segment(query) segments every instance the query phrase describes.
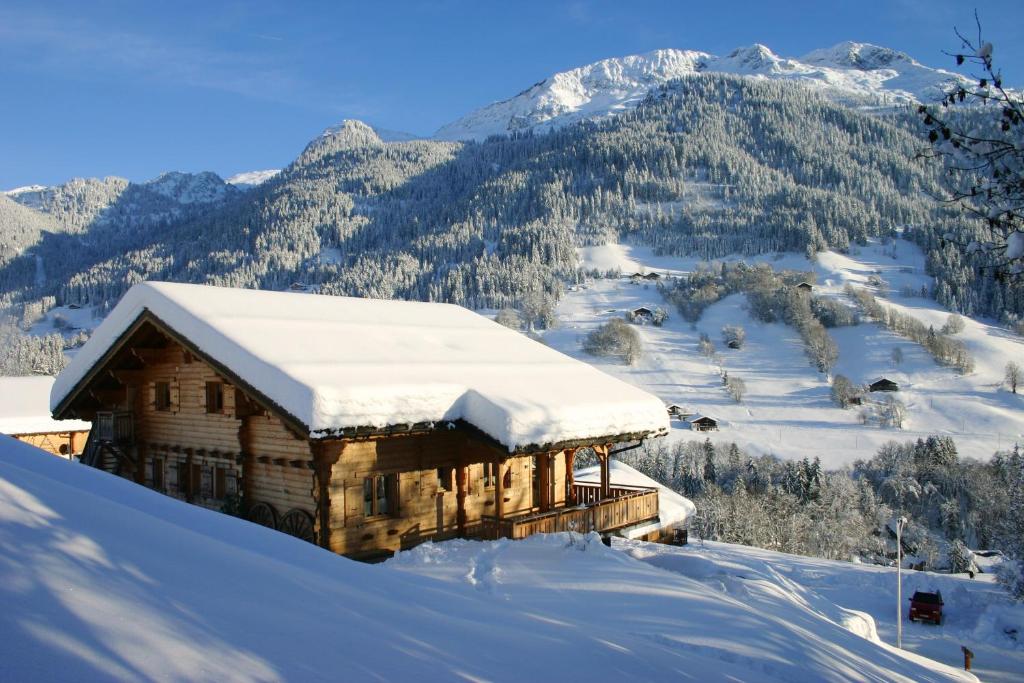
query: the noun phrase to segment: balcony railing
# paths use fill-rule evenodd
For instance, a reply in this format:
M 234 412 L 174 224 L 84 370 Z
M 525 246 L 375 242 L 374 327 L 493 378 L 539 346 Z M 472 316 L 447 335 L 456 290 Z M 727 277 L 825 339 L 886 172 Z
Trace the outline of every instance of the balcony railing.
M 600 499 L 600 484 L 575 483 L 573 488 L 576 495 L 577 505 L 500 519 L 485 516 L 481 523 L 481 537 L 488 539 L 504 538 L 519 539 L 538 533 L 551 533 L 569 531 L 584 533 L 592 531 L 607 532 L 658 518 L 658 493 L 656 489 L 615 486 L 610 489 L 611 497 Z

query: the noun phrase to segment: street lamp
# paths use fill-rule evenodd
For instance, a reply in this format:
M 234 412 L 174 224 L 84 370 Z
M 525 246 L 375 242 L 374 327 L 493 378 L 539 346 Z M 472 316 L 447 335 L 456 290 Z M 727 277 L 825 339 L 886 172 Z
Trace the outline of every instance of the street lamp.
M 907 522 L 906 517 L 900 517 L 896 523 L 897 557 L 897 589 L 896 593 L 897 599 L 896 603 L 897 605 L 897 648 L 902 649 L 902 601 L 901 582 L 902 531 Z

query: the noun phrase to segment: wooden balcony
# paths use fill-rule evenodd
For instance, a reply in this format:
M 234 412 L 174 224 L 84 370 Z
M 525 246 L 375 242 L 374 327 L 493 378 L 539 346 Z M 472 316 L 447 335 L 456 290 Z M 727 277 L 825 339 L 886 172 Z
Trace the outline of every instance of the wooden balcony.
M 502 518 L 484 517 L 481 522 L 480 535 L 486 539 L 508 538 L 521 539 L 536 533 L 551 533 L 569 531 L 587 533 L 591 531 L 606 532 L 623 528 L 658 518 L 658 493 L 656 489 L 618 486 L 609 487 L 610 495 L 602 499 L 600 484 L 574 483 L 572 488 L 577 504 L 546 511 Z

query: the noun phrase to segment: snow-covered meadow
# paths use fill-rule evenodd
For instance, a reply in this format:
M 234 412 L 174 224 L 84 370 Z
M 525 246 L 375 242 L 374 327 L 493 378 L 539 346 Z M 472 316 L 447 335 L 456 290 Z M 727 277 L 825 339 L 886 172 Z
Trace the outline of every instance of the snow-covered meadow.
M 947 655 L 961 641 L 974 649 L 986 680 L 1012 680 L 1024 673 L 1021 645 L 979 623 L 1017 624 L 1022 610 L 1005 605 L 989 583 L 937 576 L 950 596 L 950 628 L 908 627 L 906 654 L 887 645 L 892 630 L 882 621 L 893 577 L 891 570 L 791 557 L 720 544 L 674 548 L 630 541 L 605 548 L 597 537 L 539 536 L 518 542 L 457 541 L 419 546 L 382 565 L 361 565 L 280 533 L 178 501 L 101 472 L 49 456 L 0 436 L 0 680 L 64 681 L 125 680 L 308 681 L 353 679 L 511 681 L 529 680 L 970 681 L 975 677 L 914 653 Z M 908 578 L 908 588 L 933 577 Z
M 902 430 L 861 424 L 857 408 L 843 410 L 832 404 L 828 379 L 808 363 L 799 334 L 791 327 L 754 321 L 746 311 L 744 294 L 732 295 L 710 306 L 695 325 L 688 324 L 662 299 L 654 284 L 636 284 L 624 278 L 591 280 L 568 291 L 557 308 L 558 326 L 544 334 L 545 343 L 650 391 L 666 401 L 719 419 L 721 431 L 695 434 L 679 421 L 673 421 L 672 439 L 709 438 L 717 442 L 735 442 L 754 453 L 772 453 L 784 458 L 820 457 L 829 468 L 869 457 L 888 440 L 908 440 L 933 434 L 953 436 L 961 454 L 987 460 L 995 450 L 1012 446 L 1024 432 L 1024 395 L 1014 395 L 1001 385 L 1007 361 L 1024 362 L 1024 341 L 990 321 L 965 319 L 966 329 L 956 336 L 965 342 L 976 359 L 976 370 L 967 376 L 936 364 L 921 347 L 872 323 L 828 330 L 839 346 L 840 356 L 835 371 L 860 384 L 886 375 L 900 384 L 899 398 L 908 408 Z M 902 296 L 900 291 L 930 283 L 920 249 L 908 242 L 896 239 L 895 246 L 876 243 L 853 249 L 849 255 L 824 251 L 813 263 L 798 254 L 764 255 L 747 261 L 766 261 L 776 269 L 811 270 L 816 274 L 815 294 L 846 299 L 842 289 L 847 282 L 866 287 L 874 274 L 888 285 L 874 291 L 880 302 L 909 314 L 939 330 L 950 313 L 930 299 Z M 671 316 L 663 327 L 637 327 L 646 351 L 636 366 L 585 354 L 580 343 L 593 328 L 638 306 L 664 306 Z M 581 248 L 581 260 L 585 268 L 677 274 L 693 271 L 699 259 L 656 256 L 648 248 L 623 245 Z M 723 388 L 717 365 L 700 354 L 697 347 L 701 331 L 715 342 L 729 375 L 743 378 L 748 391 L 742 403 L 736 404 Z M 746 328 L 746 343 L 740 351 L 724 348 L 719 330 L 728 323 Z M 896 365 L 892 352 L 899 348 L 904 359 Z

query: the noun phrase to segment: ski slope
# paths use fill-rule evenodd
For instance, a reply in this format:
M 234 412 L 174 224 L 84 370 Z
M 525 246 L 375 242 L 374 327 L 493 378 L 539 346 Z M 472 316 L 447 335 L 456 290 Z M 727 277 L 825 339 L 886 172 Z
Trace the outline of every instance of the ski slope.
M 757 600 L 708 588 L 707 575 L 735 573 L 732 565 L 709 556 L 694 576 L 603 545 L 597 537 L 539 536 L 520 542 L 459 541 L 423 545 L 383 565 L 362 565 L 285 535 L 176 500 L 99 471 L 55 458 L 5 437 L 0 441 L 0 681 L 334 681 L 338 680 L 501 681 L 544 680 L 841 681 L 974 681 L 975 677 L 871 639 L 868 619 L 851 631 L 844 608 L 810 596 L 796 580 Z
M 958 335 L 974 353 L 977 369 L 967 377 L 936 364 L 921 347 L 872 323 L 829 330 L 841 351 L 835 371 L 861 384 L 886 375 L 900 384 L 899 399 L 908 406 L 902 430 L 861 424 L 857 407 L 843 410 L 831 403 L 829 380 L 809 364 L 796 330 L 781 324 L 764 324 L 749 317 L 742 294 L 731 295 L 709 307 L 695 326 L 685 321 L 660 296 L 654 284 L 633 284 L 628 278 L 591 280 L 568 291 L 557 308 L 558 327 L 544 333 L 544 340 L 558 350 L 586 360 L 671 402 L 720 420 L 720 432 L 694 434 L 683 422 L 673 421 L 672 438 L 735 442 L 752 452 L 773 454 L 783 458 L 820 457 L 826 466 L 837 467 L 872 455 L 884 442 L 945 434 L 955 438 L 960 454 L 987 460 L 997 449 L 1010 447 L 1024 435 L 1024 395 L 1014 395 L 1001 386 L 1006 361 L 1024 362 L 1024 341 L 988 321 L 965 319 L 966 329 Z M 929 299 L 900 296 L 901 289 L 930 283 L 919 248 L 908 242 L 896 239 L 895 246 L 873 243 L 847 255 L 825 252 L 813 263 L 798 254 L 768 255 L 746 261 L 767 261 L 776 269 L 812 270 L 816 275 L 815 295 L 845 298 L 842 291 L 847 282 L 867 287 L 870 276 L 879 275 L 887 284 L 883 291 L 874 290 L 879 300 L 940 329 L 950 312 Z M 580 343 L 593 328 L 638 306 L 664 306 L 671 316 L 663 327 L 638 326 L 645 349 L 644 357 L 634 366 L 585 354 Z M 681 275 L 696 268 L 700 259 L 656 256 L 648 248 L 623 245 L 581 248 L 581 263 L 587 268 Z M 700 332 L 706 332 L 715 343 L 727 373 L 744 379 L 748 395 L 737 405 L 724 390 L 717 365 L 697 352 Z M 742 350 L 729 350 L 721 342 L 720 329 L 727 323 L 744 326 L 748 338 Z M 904 358 L 898 366 L 892 362 L 892 349 L 900 348 Z

